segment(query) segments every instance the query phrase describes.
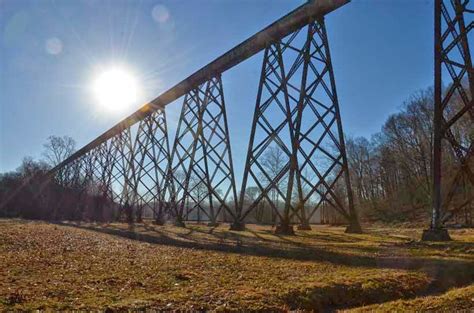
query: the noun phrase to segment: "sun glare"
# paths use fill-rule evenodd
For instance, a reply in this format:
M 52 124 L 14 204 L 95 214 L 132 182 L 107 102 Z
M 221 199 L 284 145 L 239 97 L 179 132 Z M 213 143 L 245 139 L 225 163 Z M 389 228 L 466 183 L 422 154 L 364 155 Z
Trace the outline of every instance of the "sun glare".
M 138 85 L 133 75 L 125 69 L 117 67 L 113 67 L 102 72 L 95 78 L 93 85 L 93 91 L 99 105 L 103 108 L 109 111 L 121 111 L 131 106 L 137 101 L 138 91 Z

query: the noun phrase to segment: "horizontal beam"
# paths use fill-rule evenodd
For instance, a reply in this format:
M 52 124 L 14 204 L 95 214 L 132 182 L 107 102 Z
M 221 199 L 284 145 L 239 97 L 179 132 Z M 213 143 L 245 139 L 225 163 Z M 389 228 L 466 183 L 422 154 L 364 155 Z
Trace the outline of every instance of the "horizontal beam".
M 308 0 L 308 2 L 302 5 L 241 43 L 160 95 L 123 120 L 82 148 L 77 151 L 50 171 L 52 173 L 88 152 L 119 133 L 128 127 L 134 124 L 148 116 L 153 112 L 166 106 L 189 92 L 197 86 L 235 66 L 259 52 L 272 43 L 275 42 L 306 25 L 315 18 L 320 18 L 342 6 L 348 3 L 351 0 Z

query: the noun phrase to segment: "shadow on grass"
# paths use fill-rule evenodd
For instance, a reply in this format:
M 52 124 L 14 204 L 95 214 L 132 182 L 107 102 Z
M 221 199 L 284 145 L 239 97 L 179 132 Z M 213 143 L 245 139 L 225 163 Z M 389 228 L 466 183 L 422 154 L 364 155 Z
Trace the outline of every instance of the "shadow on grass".
M 279 258 L 300 261 L 322 261 L 344 266 L 387 269 L 397 269 L 422 271 L 431 277 L 432 283 L 422 291 L 412 294 L 401 295 L 397 293 L 380 298 L 374 297 L 368 304 L 378 303 L 403 297 L 412 298 L 416 296 L 437 294 L 454 287 L 459 287 L 471 284 L 474 280 L 474 262 L 469 259 L 448 259 L 434 256 L 424 257 L 405 255 L 397 256 L 396 251 L 406 249 L 405 253 L 421 244 L 423 249 L 427 245 L 423 243 L 415 243 L 413 247 L 409 242 L 385 246 L 379 248 L 371 246 L 355 246 L 341 247 L 344 251 L 339 252 L 299 242 L 295 242 L 284 236 L 279 237 L 284 243 L 276 241 L 263 237 L 255 231 L 250 231 L 255 237 L 244 236 L 234 232 L 214 232 L 204 231 L 196 227 L 183 229 L 184 232 L 171 232 L 177 238 L 173 238 L 166 232 L 156 227 L 143 225 L 144 229 L 154 234 L 138 233 L 136 228 L 125 229 L 111 225 L 103 227 L 86 224 L 64 223 L 56 223 L 65 226 L 75 227 L 148 243 L 194 249 L 267 257 Z M 196 233 L 200 233 L 213 236 L 218 239 L 218 242 L 203 238 L 193 237 Z M 355 240 L 344 240 L 348 235 L 328 233 L 328 235 L 339 237 L 343 242 L 350 243 L 358 242 Z M 348 308 L 355 305 L 347 303 L 340 305 L 334 305 L 334 308 Z M 392 255 L 386 256 L 377 255 L 378 252 L 386 252 L 389 248 Z M 301 296 L 303 300 L 311 290 L 302 291 Z M 318 238 L 323 235 L 308 234 L 312 237 Z M 358 255 L 358 253 L 370 253 L 371 255 Z M 435 247 L 428 246 L 431 250 Z

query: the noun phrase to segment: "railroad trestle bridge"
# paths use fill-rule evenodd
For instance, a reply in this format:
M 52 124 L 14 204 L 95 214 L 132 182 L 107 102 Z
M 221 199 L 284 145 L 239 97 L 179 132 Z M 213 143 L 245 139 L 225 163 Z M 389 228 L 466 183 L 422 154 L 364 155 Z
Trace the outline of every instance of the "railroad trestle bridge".
M 210 225 L 230 221 L 232 230 L 242 230 L 262 203 L 270 207 L 277 222 L 277 232 L 292 233 L 294 224 L 308 230 L 312 216 L 322 208 L 330 207 L 348 222 L 347 232 L 361 232 L 354 204 L 335 80 L 324 16 L 347 4 L 348 0 L 310 0 L 202 68 L 159 96 L 76 152 L 49 172 L 47 177 L 63 188 L 76 190 L 78 195 L 77 207 L 88 205 L 88 198 L 95 197 L 94 205 L 98 211 L 113 206 L 120 216 L 131 222 L 138 210 L 151 209 L 158 224 L 171 217 L 177 225 L 183 226 L 193 213 L 203 214 Z M 466 116 L 474 125 L 474 77 L 468 36 L 474 27 L 472 2 L 466 0 L 434 0 L 434 70 L 435 103 L 433 165 L 433 208 L 431 232 L 439 231 L 457 208 L 448 208 L 461 183 L 474 187 L 473 142 L 461 142 L 451 128 Z M 237 189 L 231 148 L 222 76 L 228 70 L 258 53 L 264 53 L 242 183 Z M 451 182 L 442 182 L 442 144 L 450 144 L 459 164 L 458 173 Z M 165 106 L 181 98 L 183 103 L 175 138 L 169 140 Z M 269 149 L 278 149 L 284 165 L 275 172 L 262 165 L 262 158 Z M 448 105 L 454 96 L 462 100 L 462 107 L 454 113 Z M 258 190 L 252 200 L 245 195 L 249 187 Z M 51 205 L 61 206 L 61 200 Z M 467 206 L 473 198 L 466 198 Z M 442 84 L 448 88 L 442 92 Z

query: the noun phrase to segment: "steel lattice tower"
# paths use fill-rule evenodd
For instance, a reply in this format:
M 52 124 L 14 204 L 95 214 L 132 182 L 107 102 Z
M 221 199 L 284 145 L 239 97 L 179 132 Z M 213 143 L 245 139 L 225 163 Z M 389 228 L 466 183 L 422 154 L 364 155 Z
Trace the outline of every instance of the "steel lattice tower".
M 132 196 L 134 197 L 132 202 L 137 210 L 143 211 L 146 208 L 150 208 L 153 212 L 156 224 L 163 224 L 166 208 L 166 179 L 170 158 L 167 131 L 166 115 L 164 110 L 157 110 L 143 120 L 141 120 L 139 124 L 133 149 L 135 154 L 133 159 L 135 172 L 133 176 L 136 180 Z
M 201 212 L 209 221 L 211 225 L 216 225 L 222 210 L 234 216 L 235 201 L 237 201 L 229 135 L 221 77 L 219 76 L 213 78 L 186 94 L 181 113 L 172 152 L 172 163 L 170 169 L 170 189 L 172 202 L 175 210 L 175 215 L 178 225 L 182 225 L 184 220 L 190 219 L 190 214 L 197 214 L 199 221 Z M 228 203 L 231 198 L 233 203 Z
M 246 217 L 262 200 L 269 204 L 279 220 L 277 231 L 284 233 L 293 233 L 291 222 L 298 221 L 301 229 L 308 229 L 310 219 L 323 202 L 329 204 L 351 223 L 347 231 L 361 232 L 354 207 L 348 170 L 340 112 L 324 19 L 313 20 L 307 26 L 268 46 L 265 51 L 249 145 L 240 199 L 239 221 L 232 228 L 240 230 Z M 253 185 L 258 187 L 260 193 L 255 201 L 247 208 L 243 208 L 246 189 Z M 336 192 L 337 184 L 342 184 L 345 190 L 343 194 Z
M 165 212 L 165 185 L 170 156 L 167 132 L 166 116 L 164 110 L 157 110 L 139 122 L 134 136 L 132 136 L 133 129 L 128 127 L 118 134 L 85 154 L 57 172 L 56 179 L 61 186 L 75 190 L 80 197 L 86 192 L 97 197 L 95 205 L 98 212 L 96 218 L 101 219 L 101 213 L 106 206 L 118 206 L 120 218 L 125 212 L 130 223 L 134 218 L 133 214 L 137 212 L 137 218 L 141 216 L 138 211 L 149 207 L 153 212 L 157 223 L 162 223 Z
M 474 139 L 474 106 L 473 102 L 474 86 L 474 75 L 469 42 L 472 38 L 473 20 L 474 12 L 471 1 L 452 0 L 435 0 L 435 63 L 434 104 L 435 108 L 434 119 L 433 183 L 433 206 L 431 228 L 423 234 L 423 238 L 427 240 L 440 240 L 449 239 L 447 232 L 443 227 L 444 223 L 457 211 L 466 206 L 472 205 L 474 182 L 474 168 L 472 163 L 474 151 L 473 143 Z M 458 167 L 451 182 L 442 181 L 443 166 L 443 146 L 444 142 L 450 146 L 454 158 L 457 162 Z M 468 134 L 460 132 L 459 126 L 464 123 L 468 126 Z M 460 189 L 464 189 L 464 196 L 462 200 L 454 201 L 460 195 Z M 443 83 L 446 89 L 443 91 Z

